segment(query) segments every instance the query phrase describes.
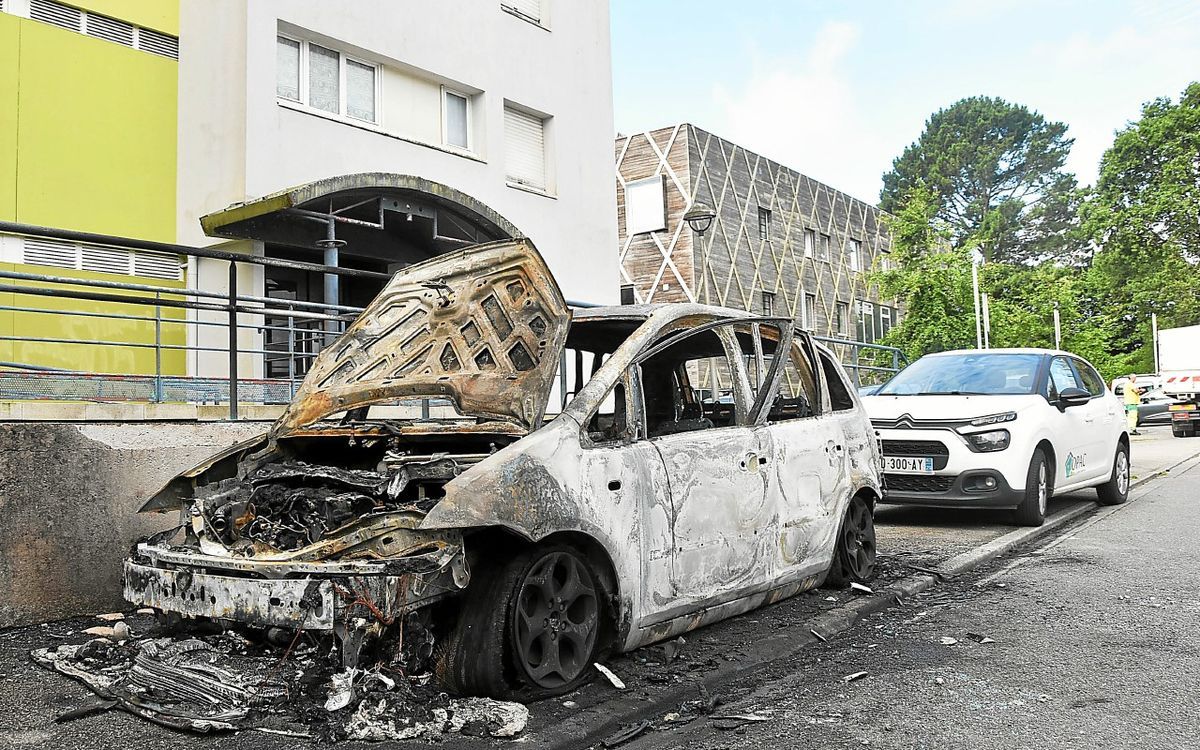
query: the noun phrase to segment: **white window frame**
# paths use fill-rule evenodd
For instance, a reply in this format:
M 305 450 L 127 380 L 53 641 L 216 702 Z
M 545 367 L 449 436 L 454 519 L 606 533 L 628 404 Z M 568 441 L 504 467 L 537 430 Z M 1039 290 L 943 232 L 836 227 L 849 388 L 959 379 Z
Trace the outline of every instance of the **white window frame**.
M 882 338 L 888 334 L 893 326 L 891 312 L 891 308 L 885 305 L 880 305 L 880 329 L 881 329 L 879 338 Z
M 770 241 L 771 237 L 771 228 L 773 213 L 771 209 L 763 206 L 758 206 L 758 235 L 760 240 L 766 241 Z
M 625 183 L 625 230 L 627 236 L 650 234 L 668 229 L 666 187 L 663 175 L 655 175 L 647 178 L 632 180 Z M 638 199 L 640 189 L 652 187 L 656 188 L 656 206 L 652 216 L 654 221 L 648 221 L 645 217 L 652 214 L 642 215 L 638 209 L 642 205 Z
M 812 293 L 802 292 L 802 327 L 806 330 L 812 331 L 815 330 L 816 316 L 816 295 Z
M 830 234 L 820 233 L 818 239 L 818 260 L 829 263 L 832 262 L 832 238 Z
M 854 239 L 848 239 L 847 242 L 849 253 L 849 266 L 852 271 L 857 272 L 862 271 L 861 252 L 862 244 L 860 240 Z
M 441 91 L 442 145 L 449 149 L 471 153 L 475 153 L 475 148 L 473 110 L 473 95 L 443 84 Z M 451 95 L 457 96 L 465 100 L 466 106 L 466 147 L 451 144 L 449 140 L 447 98 Z
M 811 259 L 815 257 L 817 239 L 816 238 L 817 232 L 813 229 L 803 229 L 804 257 Z
M 503 104 L 504 120 L 502 124 L 505 142 L 504 147 L 504 156 L 505 182 L 508 187 L 551 198 L 556 198 L 556 179 L 554 173 L 556 166 L 551 150 L 553 146 L 552 136 L 548 127 L 553 116 L 542 113 L 506 99 Z M 508 161 L 509 157 L 507 140 L 508 136 L 507 113 L 510 110 L 520 115 L 540 121 L 542 138 L 543 186 L 525 182 L 510 174 Z
M 323 117 L 357 125 L 377 128 L 381 126 L 382 96 L 382 67 L 378 64 L 347 53 L 336 46 L 317 41 L 311 41 L 298 36 L 282 32 L 277 32 L 277 39 L 285 39 L 300 44 L 299 101 L 276 95 L 277 102 L 285 106 L 299 108 L 307 112 Z M 314 106 L 309 103 L 309 69 L 310 43 L 328 50 L 338 55 L 338 73 L 339 97 L 338 112 L 334 113 Z M 374 98 L 374 119 L 368 120 L 348 114 L 347 100 L 348 92 L 346 71 L 348 60 L 373 70 Z M 276 81 L 278 85 L 278 70 L 276 70 Z
M 845 337 L 849 335 L 848 330 L 850 322 L 851 312 L 850 304 L 843 301 L 835 301 L 836 334 Z

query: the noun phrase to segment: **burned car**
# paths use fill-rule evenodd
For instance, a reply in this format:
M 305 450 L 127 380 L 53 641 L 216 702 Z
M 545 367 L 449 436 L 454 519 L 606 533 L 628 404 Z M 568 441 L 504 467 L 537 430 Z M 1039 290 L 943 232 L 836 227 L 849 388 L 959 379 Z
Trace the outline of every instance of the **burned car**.
M 414 265 L 397 274 L 345 334 L 319 355 L 290 406 L 264 437 L 233 447 L 176 478 L 146 503 L 142 511 L 181 512 L 181 526 L 141 542 L 125 565 L 125 598 L 171 616 L 287 632 L 331 632 L 348 664 L 368 656 L 400 662 L 407 671 L 430 668 L 446 689 L 463 694 L 511 697 L 566 692 L 584 679 L 600 653 L 634 649 L 827 583 L 869 579 L 875 567 L 874 505 L 880 499 L 879 456 L 869 421 L 835 357 L 788 321 L 695 304 L 569 309 L 540 255 L 527 240 L 475 246 Z M 429 415 L 402 409 L 425 398 Z

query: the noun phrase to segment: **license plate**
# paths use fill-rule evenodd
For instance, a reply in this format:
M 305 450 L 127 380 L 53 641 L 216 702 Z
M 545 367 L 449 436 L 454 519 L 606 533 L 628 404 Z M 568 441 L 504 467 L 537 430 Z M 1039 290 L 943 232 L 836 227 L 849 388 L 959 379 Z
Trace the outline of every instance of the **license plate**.
M 884 468 L 886 472 L 918 474 L 932 474 L 934 470 L 933 457 L 908 456 L 884 456 Z

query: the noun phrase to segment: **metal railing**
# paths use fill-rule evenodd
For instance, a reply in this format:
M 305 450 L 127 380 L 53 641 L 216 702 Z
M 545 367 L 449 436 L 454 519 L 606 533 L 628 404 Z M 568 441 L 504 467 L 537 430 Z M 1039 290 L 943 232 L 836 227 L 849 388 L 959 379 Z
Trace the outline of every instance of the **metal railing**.
M 0 361 L 0 400 L 127 401 L 154 403 L 227 403 L 231 420 L 239 417 L 239 403 L 288 404 L 315 357 L 339 336 L 364 308 L 351 306 L 239 293 L 240 266 L 258 266 L 378 281 L 381 285 L 391 278 L 390 274 L 277 258 L 247 255 L 214 248 L 201 248 L 0 221 L 0 234 L 13 235 L 151 251 L 226 263 L 228 290 L 220 291 L 117 280 L 76 278 L 58 273 L 36 273 L 0 270 L 0 294 L 13 295 L 13 304 L 0 304 L 0 312 L 25 315 L 48 315 L 138 325 L 141 336 L 126 338 L 40 335 L 34 330 L 0 331 L 0 341 L 62 347 L 109 347 L 153 352 L 153 371 L 142 374 L 92 372 L 23 361 Z M 813 336 L 837 353 L 857 385 L 888 378 L 908 362 L 901 351 L 893 347 L 822 336 Z M 227 372 L 209 376 L 168 372 L 163 357 L 176 353 L 217 354 L 227 359 Z M 241 371 L 246 354 L 255 357 L 264 377 L 245 377 Z M 96 303 L 92 309 L 74 309 L 44 301 L 57 299 Z M 243 345 L 238 334 L 247 330 L 257 337 L 258 345 Z M 571 307 L 595 307 L 590 303 L 568 300 Z M 225 332 L 215 340 L 207 331 Z M 113 327 L 95 326 L 96 331 L 109 331 Z
M 9 371 L 0 371 L 0 398 L 33 398 L 67 400 L 102 400 L 228 402 L 230 418 L 236 420 L 243 387 L 251 390 L 257 403 L 287 403 L 311 362 L 363 309 L 358 307 L 239 293 L 240 264 L 387 282 L 389 274 L 285 259 L 246 255 L 213 248 L 201 248 L 0 221 L 0 233 L 157 252 L 227 263 L 227 292 L 113 280 L 83 279 L 59 274 L 0 271 L 0 293 L 13 295 L 13 304 L 0 305 L 0 311 L 30 315 L 52 315 L 131 323 L 144 327 L 139 333 L 153 332 L 153 341 L 92 337 L 35 335 L 34 331 L 0 334 L 0 341 L 68 347 L 83 346 L 153 350 L 154 373 L 142 375 L 94 373 L 16 361 L 0 362 Z M 163 355 L 174 352 L 225 354 L 229 370 L 221 377 L 192 377 L 164 372 Z M 274 364 L 284 362 L 286 377 L 243 378 L 240 371 L 242 355 L 260 356 L 265 376 L 274 371 Z M 62 306 L 32 304 L 35 298 L 104 303 L 96 309 L 80 310 Z M 243 330 L 262 337 L 262 344 L 246 346 L 237 340 Z M 224 330 L 223 343 L 202 335 L 201 330 Z M 184 343 L 170 343 L 182 333 Z
M 855 386 L 871 385 L 884 382 L 909 363 L 902 350 L 889 346 L 846 339 L 814 335 L 812 338 L 824 344 L 837 354 L 843 365 L 850 374 Z

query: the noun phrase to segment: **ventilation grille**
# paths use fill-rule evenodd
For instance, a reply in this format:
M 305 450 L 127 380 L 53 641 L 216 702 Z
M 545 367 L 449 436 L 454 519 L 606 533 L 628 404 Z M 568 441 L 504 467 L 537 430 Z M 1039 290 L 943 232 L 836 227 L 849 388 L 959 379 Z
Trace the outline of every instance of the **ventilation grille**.
M 38 238 L 25 238 L 23 245 L 23 262 L 27 264 L 123 275 L 129 275 L 168 280 L 180 280 L 182 268 L 179 256 L 174 254 L 101 245 L 74 243 Z
M 78 249 L 74 244 L 42 239 L 26 238 L 24 242 L 24 248 L 23 259 L 25 263 L 31 264 L 73 269 L 78 267 Z
M 142 50 L 177 60 L 179 56 L 179 43 L 176 37 L 149 29 L 141 28 L 138 35 L 138 48 Z
M 49 0 L 30 0 L 30 17 L 35 20 L 51 24 L 66 29 L 78 32 L 82 31 L 83 12 L 78 9 Z
M 86 34 L 130 47 L 134 46 L 134 25 L 104 16 L 89 13 L 86 18 Z
M 30 18 L 56 26 L 172 59 L 178 60 L 178 37 L 141 27 L 110 17 L 88 12 L 50 0 L 30 0 Z M 0 10 L 4 9 L 5 0 L 0 0 Z

